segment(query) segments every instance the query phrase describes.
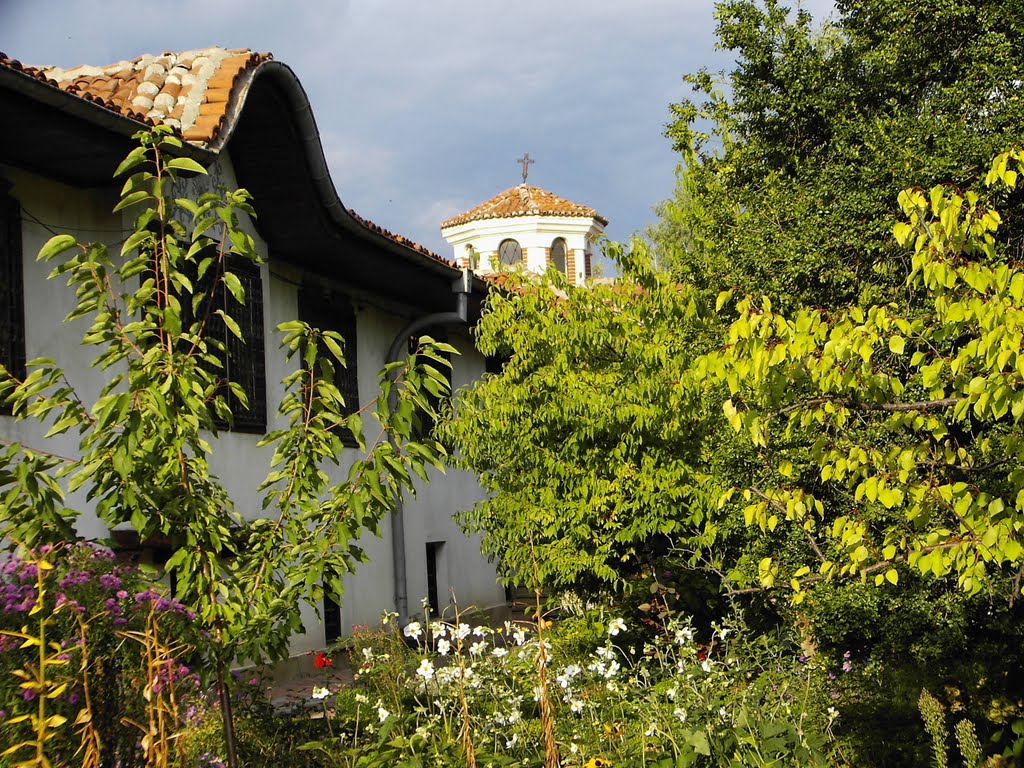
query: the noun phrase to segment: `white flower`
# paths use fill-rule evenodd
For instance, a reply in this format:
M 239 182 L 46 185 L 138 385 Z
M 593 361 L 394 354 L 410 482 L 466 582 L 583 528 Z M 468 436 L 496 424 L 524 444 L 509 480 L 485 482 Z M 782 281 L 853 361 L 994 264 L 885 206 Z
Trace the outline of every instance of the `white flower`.
M 608 628 L 608 634 L 611 636 L 615 636 L 627 629 L 624 620 L 621 618 L 615 618 L 610 621 Z
M 685 709 L 681 708 L 676 708 L 674 711 L 674 715 L 679 719 L 681 723 L 685 723 L 687 716 Z
M 508 652 L 506 648 L 498 646 L 500 647 L 495 647 L 492 651 L 492 655 L 499 658 L 504 657 Z
M 414 735 L 424 740 L 427 740 L 429 736 L 429 730 L 424 726 L 417 727 Z
M 451 648 L 450 642 L 446 639 L 442 639 L 437 642 L 437 650 L 438 654 L 442 656 L 446 656 L 449 652 Z
M 471 630 L 470 626 L 464 623 L 460 623 L 453 631 L 453 636 L 459 640 L 464 639 L 470 634 Z
M 726 720 L 727 716 L 727 711 L 725 707 L 720 707 L 720 708 L 718 712 L 719 716 L 722 720 Z
M 325 698 L 330 695 L 330 690 L 325 687 L 314 686 L 312 690 L 312 698 L 316 700 L 321 700 Z
M 717 633 L 720 638 L 724 641 L 731 632 L 732 631 L 730 628 L 722 627 L 723 628 L 718 628 Z
M 404 635 L 412 639 L 417 639 L 424 633 L 421 625 L 418 621 L 413 621 L 406 626 L 404 630 Z
M 446 636 L 447 630 L 447 625 L 439 621 L 435 621 L 430 624 L 429 628 L 432 635 L 437 638 L 442 638 Z
M 570 704 L 570 711 L 577 714 L 583 711 L 584 705 L 583 701 L 578 699 L 573 699 Z
M 382 706 L 378 706 L 377 712 L 379 720 L 382 723 L 387 720 L 391 713 L 386 709 Z
M 614 658 L 609 664 L 605 672 L 605 678 L 611 678 L 615 676 L 615 675 L 621 668 L 620 664 Z
M 675 633 L 674 640 L 677 645 L 682 645 L 692 641 L 694 636 L 693 630 L 687 627 L 675 629 Z
M 513 633 L 513 638 L 517 645 L 521 645 L 525 642 L 526 636 L 525 630 L 521 627 L 516 627 Z
M 570 746 L 570 750 L 571 754 L 577 754 L 579 750 L 579 747 L 577 743 L 573 742 Z
M 356 693 L 354 697 L 356 702 L 361 704 L 369 702 L 367 696 L 361 693 Z
M 678 693 L 677 688 L 673 687 L 666 690 L 665 694 L 668 699 L 674 701 L 674 700 Z
M 701 662 L 701 669 L 706 673 L 711 673 L 711 664 L 709 660 L 706 659 Z
M 651 737 L 656 733 L 657 727 L 657 723 L 650 723 L 647 729 L 644 734 L 647 737 Z
M 597 648 L 595 652 L 599 658 L 604 659 L 611 658 L 614 654 L 614 649 L 610 646 L 606 646 Z
M 473 635 L 477 637 L 484 637 L 488 634 L 490 634 L 492 630 L 484 625 L 479 625 L 473 628 Z
M 435 671 L 432 662 L 428 659 L 423 659 L 417 669 L 416 674 L 424 678 L 424 680 L 429 680 L 434 677 Z
M 367 659 L 372 659 L 373 653 L 372 649 L 368 647 L 361 648 L 361 651 L 363 656 Z
M 511 749 L 515 746 L 519 738 L 519 733 L 514 733 L 512 738 L 506 741 L 506 748 Z
M 469 650 L 471 655 L 476 656 L 480 655 L 485 651 L 486 645 L 482 640 L 471 645 Z

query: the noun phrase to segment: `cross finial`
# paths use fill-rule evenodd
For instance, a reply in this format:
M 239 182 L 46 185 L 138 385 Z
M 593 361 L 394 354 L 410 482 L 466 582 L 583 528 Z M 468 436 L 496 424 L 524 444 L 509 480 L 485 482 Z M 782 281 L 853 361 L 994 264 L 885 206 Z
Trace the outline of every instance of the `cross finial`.
M 523 183 L 525 184 L 527 180 L 529 165 L 534 163 L 535 161 L 531 159 L 528 152 L 524 152 L 524 156 L 516 161 L 518 163 L 522 165 L 522 173 Z

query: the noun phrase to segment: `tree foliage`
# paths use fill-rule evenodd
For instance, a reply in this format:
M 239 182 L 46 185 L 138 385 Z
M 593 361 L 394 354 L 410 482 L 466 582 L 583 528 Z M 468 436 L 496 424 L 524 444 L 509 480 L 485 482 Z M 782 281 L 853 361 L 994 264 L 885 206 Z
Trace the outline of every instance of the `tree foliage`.
M 50 277 L 65 277 L 77 296 L 68 320 L 89 319 L 83 343 L 97 349 L 94 366 L 109 377 L 96 403 L 83 403 L 56 362 L 42 357 L 30 362 L 24 381 L 0 369 L 0 393 L 13 407 L 14 417 L 46 423 L 49 436 L 78 433 L 79 456 L 63 457 L 46 452 L 46 445 L 5 444 L 0 459 L 0 535 L 29 544 L 73 540 L 75 511 L 65 506 L 62 478 L 68 490 L 84 489 L 99 518 L 110 528 L 131 526 L 143 541 L 157 534 L 168 538 L 174 550 L 165 567 L 175 573 L 179 599 L 197 609 L 201 623 L 211 631 L 218 660 L 279 658 L 287 652 L 289 635 L 300 629 L 300 602 L 319 601 L 326 587 L 340 599 L 343 577 L 365 557 L 356 541 L 364 531 L 374 532 L 397 498 L 427 466 L 440 466 L 444 450 L 435 440 L 413 438 L 421 412 L 432 412 L 428 396 L 448 381 L 432 366 L 444 366 L 451 347 L 430 343 L 406 361 L 390 364 L 381 373 L 381 394 L 354 414 L 344 416 L 342 396 L 333 383 L 334 366 L 344 365 L 341 337 L 295 321 L 280 325 L 281 347 L 296 369 L 285 380 L 285 396 L 278 412 L 288 426 L 270 431 L 259 443 L 272 453 L 270 471 L 263 483 L 265 517 L 241 516 L 209 464 L 219 428 L 232 421 L 232 406 L 246 406 L 246 391 L 226 375 L 227 345 L 210 327 L 217 321 L 244 343 L 238 323 L 212 296 L 226 288 L 239 305 L 246 302 L 244 286 L 230 266 L 236 260 L 256 264 L 261 260 L 244 222 L 255 215 L 245 190 L 209 192 L 194 200 L 174 196 L 182 176 L 206 173 L 195 161 L 175 155 L 182 142 L 162 127 L 138 134 L 139 144 L 115 172 L 128 175 L 116 208 L 134 213 L 134 228 L 117 257 L 102 244 L 79 245 L 71 235 L 57 235 L 44 246 L 38 257 L 56 264 Z M 366 454 L 353 461 L 342 481 L 334 484 L 326 470 L 343 456 L 339 431 L 348 429 Z M 376 423 L 364 432 L 363 422 L 371 412 Z
M 766 587 L 787 580 L 801 600 L 805 576 L 813 570 L 827 578 L 834 570 L 897 583 L 899 561 L 938 577 L 954 572 L 964 590 L 974 593 L 986 586 L 988 573 L 1004 568 L 1016 573 L 1024 563 L 1024 472 L 1020 424 L 1024 414 L 1024 271 L 996 245 L 1001 216 L 975 193 L 939 186 L 929 191 L 908 188 L 899 198 L 907 220 L 895 226 L 895 240 L 913 250 L 908 287 L 924 296 L 920 304 L 855 306 L 831 313 L 805 308 L 788 315 L 774 310 L 768 298 L 742 297 L 724 349 L 702 359 L 696 374 L 726 382 L 732 395 L 722 407 L 735 430 L 746 433 L 776 475 L 770 488 L 744 490 L 746 522 L 766 531 L 787 524 L 803 529 L 817 559 L 785 574 L 770 556 L 759 563 L 760 580 Z M 1014 188 L 1018 174 L 1008 166 L 1014 153 L 998 156 L 985 182 Z
M 768 295 L 779 305 L 837 306 L 857 300 L 890 302 L 904 291 L 907 257 L 889 235 L 898 193 L 909 186 L 951 183 L 966 191 L 985 175 L 990 159 L 1008 147 L 1024 145 L 1024 15 L 1018 0 L 972 3 L 950 0 L 892 3 L 875 0 L 838 0 L 834 20 L 817 26 L 805 10 L 792 14 L 776 0 L 728 0 L 717 5 L 719 46 L 736 54 L 736 66 L 722 83 L 707 69 L 686 77 L 697 95 L 674 105 L 667 134 L 683 158 L 676 197 L 662 206 L 662 219 L 654 234 L 663 262 L 673 264 L 688 280 L 715 292 L 732 287 Z M 1009 223 L 1002 240 L 1013 252 L 1021 253 L 1020 194 L 1002 200 Z
M 544 583 L 571 584 L 583 575 L 613 581 L 622 568 L 633 569 L 651 541 L 680 531 L 701 514 L 695 495 L 703 426 L 695 414 L 703 407 L 693 390 L 678 386 L 699 350 L 703 320 L 708 314 L 691 291 L 639 259 L 623 259 L 622 265 L 636 281 L 619 285 L 574 286 L 552 274 L 553 283 L 532 284 L 527 276 L 508 277 L 518 288 L 508 293 L 493 291 L 476 332 L 480 351 L 505 360 L 500 374 L 490 375 L 460 394 L 455 417 L 446 428 L 463 465 L 477 472 L 491 496 L 461 517 L 466 527 L 484 532 L 484 547 L 503 561 L 507 574 L 532 574 L 534 553 Z

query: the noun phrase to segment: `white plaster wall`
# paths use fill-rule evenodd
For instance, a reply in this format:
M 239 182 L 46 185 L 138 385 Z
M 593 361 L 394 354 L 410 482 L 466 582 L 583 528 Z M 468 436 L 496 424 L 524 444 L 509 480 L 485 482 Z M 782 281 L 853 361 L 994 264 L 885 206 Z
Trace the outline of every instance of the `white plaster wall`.
M 546 253 L 556 238 L 561 237 L 566 240 L 567 250 L 575 251 L 575 273 L 568 276 L 577 286 L 586 280 L 584 254 L 603 233 L 603 226 L 594 218 L 537 215 L 478 220 L 445 229 L 441 233 L 452 246 L 455 260 L 465 257 L 467 244 L 472 247 L 479 259 L 477 270 L 484 274 L 497 270 L 497 254 L 500 243 L 508 237 L 517 240 L 523 249 L 526 269 L 538 275 L 547 269 Z
M 479 485 L 473 475 L 452 471 L 445 476 L 436 473 L 406 505 L 406 541 L 410 610 L 416 610 L 426 591 L 425 541 L 444 541 L 448 578 L 461 603 L 491 608 L 504 600 L 493 566 L 482 557 L 478 540 L 464 537 L 450 517 L 482 497 Z M 88 321 L 65 324 L 62 319 L 73 306 L 73 292 L 60 280 L 46 280 L 52 266 L 36 262 L 35 255 L 52 233 L 32 220 L 23 223 L 23 235 L 27 360 L 43 355 L 57 360 L 88 404 L 95 400 L 108 375 L 89 366 L 97 351 L 80 345 Z M 67 232 L 84 242 L 103 239 L 116 251 L 130 230 L 130 217 L 108 213 L 116 201 L 116 190 L 83 191 L 1 167 L 23 209 L 23 218 L 36 217 L 57 232 Z M 347 633 L 354 624 L 375 624 L 384 609 L 394 610 L 390 518 L 383 520 L 379 538 L 368 532 L 360 542 L 370 559 L 346 580 L 342 614 L 343 631 Z M 214 443 L 211 468 L 225 486 L 240 513 L 249 519 L 262 514 L 262 504 L 256 489 L 268 470 L 272 449 L 257 447 L 261 435 L 223 432 Z M 291 268 L 274 269 L 272 263 L 262 265 L 268 392 L 268 429 L 285 426 L 276 409 L 284 393 L 281 381 L 290 370 L 274 329 L 280 323 L 297 317 L 298 284 Z M 392 340 L 410 319 L 381 311 L 367 302 L 356 301 L 360 398 L 364 403 L 376 396 L 378 373 Z M 455 360 L 454 381 L 456 387 L 482 375 L 484 363 L 467 337 L 454 336 L 452 341 L 464 354 Z M 324 631 L 312 605 L 301 607 L 306 633 L 292 638 L 293 655 L 324 647 Z M 41 446 L 46 428 L 0 415 L 0 439 Z M 46 449 L 67 456 L 77 455 L 77 438 L 72 434 L 46 440 Z M 85 537 L 103 538 L 109 533 L 94 515 L 86 511 L 78 525 Z M 342 480 L 358 451 L 346 448 L 340 466 L 327 468 L 333 483 Z M 213 174 L 216 183 L 234 184 L 234 175 L 226 158 Z M 87 510 L 83 491 L 69 497 L 70 507 Z M 250 226 L 261 254 L 267 254 L 266 246 Z

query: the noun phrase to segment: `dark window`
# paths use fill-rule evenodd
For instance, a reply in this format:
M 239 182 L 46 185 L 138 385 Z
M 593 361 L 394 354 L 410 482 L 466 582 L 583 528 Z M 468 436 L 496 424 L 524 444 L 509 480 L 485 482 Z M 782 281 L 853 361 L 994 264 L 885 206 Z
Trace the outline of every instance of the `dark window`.
M 518 241 L 511 239 L 506 239 L 500 243 L 498 251 L 498 259 L 500 264 L 504 266 L 513 266 L 520 263 L 523 257 L 522 249 Z
M 347 297 L 316 286 L 303 286 L 299 295 L 299 319 L 315 328 L 338 332 L 343 338 L 344 366 L 335 365 L 334 382 L 344 400 L 343 415 L 348 415 L 360 409 L 357 360 L 357 327 L 355 309 Z M 349 429 L 340 429 L 338 435 L 344 444 L 354 447 L 358 444 Z M 320 353 L 327 353 L 324 348 Z
M 421 421 L 420 428 L 416 433 L 421 437 L 431 436 L 434 428 L 434 418 L 420 414 Z M 427 328 L 421 335 L 428 336 L 438 342 L 448 343 L 448 335 L 444 328 Z M 452 379 L 452 367 L 444 366 L 431 359 L 425 361 L 439 371 L 447 380 L 450 394 Z M 410 354 L 415 353 L 418 348 L 420 336 L 409 337 L 408 344 L 408 350 Z M 429 401 L 435 410 L 441 409 L 444 400 L 427 393 Z M 450 362 L 451 358 L 450 354 L 442 353 L 442 357 Z
M 556 238 L 553 242 L 550 250 L 551 256 L 551 263 L 556 269 L 564 274 L 566 271 L 566 241 L 562 238 Z
M 501 373 L 505 365 L 508 361 L 507 357 L 499 355 L 485 357 L 485 373 L 497 375 Z
M 25 376 L 25 345 L 24 292 L 22 269 L 21 211 L 19 202 L 6 192 L 6 184 L 0 179 L 0 364 L 19 380 Z M 10 413 L 10 408 L 0 402 L 0 413 Z
M 431 617 L 440 617 L 439 585 L 438 580 L 438 564 L 443 542 L 426 542 L 426 570 L 428 597 L 428 601 Z
M 330 645 L 337 641 L 342 636 L 342 611 L 341 604 L 328 592 L 329 588 L 325 583 L 324 587 L 325 591 L 323 601 L 322 612 L 325 637 L 325 644 Z
M 248 408 L 244 408 L 234 396 L 228 393 L 227 400 L 233 419 L 233 424 L 218 423 L 220 427 L 242 432 L 261 433 L 266 432 L 267 412 L 266 400 L 267 396 L 262 281 L 260 267 L 248 260 L 228 255 L 227 269 L 239 279 L 245 295 L 244 305 L 236 301 L 223 282 L 218 285 L 208 306 L 204 302 L 198 308 L 198 316 L 208 316 L 205 332 L 206 339 L 219 341 L 224 345 L 225 353 L 215 353 L 223 358 L 224 368 L 219 374 L 241 386 L 248 401 Z M 230 332 L 220 316 L 214 313 L 219 309 L 224 310 L 238 325 L 242 334 L 241 340 Z M 211 268 L 195 285 L 195 291 L 208 295 L 215 271 Z M 183 325 L 191 321 L 183 316 Z

